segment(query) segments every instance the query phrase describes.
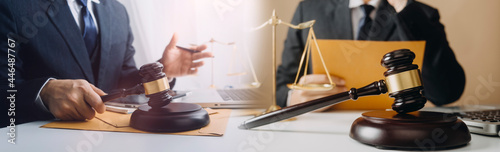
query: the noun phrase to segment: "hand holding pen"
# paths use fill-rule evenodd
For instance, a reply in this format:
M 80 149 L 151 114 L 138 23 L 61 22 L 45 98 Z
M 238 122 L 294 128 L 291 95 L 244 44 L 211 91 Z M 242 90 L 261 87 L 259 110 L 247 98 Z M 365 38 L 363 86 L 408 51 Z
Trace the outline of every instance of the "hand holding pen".
M 163 64 L 164 67 L 163 72 L 169 77 L 175 77 L 196 74 L 199 67 L 203 66 L 204 62 L 202 61 L 196 61 L 205 58 L 213 57 L 213 54 L 210 52 L 203 52 L 207 47 L 206 45 L 192 46 L 194 47 L 187 48 L 176 46 L 178 39 L 177 35 L 174 33 L 170 42 L 166 47 L 164 51 L 163 55 L 159 62 Z

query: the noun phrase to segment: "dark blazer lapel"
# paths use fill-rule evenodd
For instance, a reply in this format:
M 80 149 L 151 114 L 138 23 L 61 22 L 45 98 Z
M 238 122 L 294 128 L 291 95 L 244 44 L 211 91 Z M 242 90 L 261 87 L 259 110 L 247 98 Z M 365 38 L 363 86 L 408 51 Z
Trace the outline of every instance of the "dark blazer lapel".
M 109 56 L 111 41 L 111 33 L 110 21 L 111 19 L 109 14 L 110 14 L 109 10 L 111 10 L 112 9 L 107 7 L 110 5 L 107 5 L 106 1 L 100 1 L 100 4 L 94 5 L 94 6 L 96 10 L 96 20 L 98 20 L 100 37 L 100 55 L 101 53 L 99 68 L 99 80 L 95 80 L 100 84 L 103 84 L 102 80 L 103 81 L 104 81 L 103 76 L 107 69 L 106 68 L 106 61 L 108 60 Z
M 58 30 L 63 38 L 64 38 L 66 43 L 70 49 L 74 58 L 78 63 L 86 78 L 90 83 L 94 82 L 93 73 L 91 67 L 90 59 L 88 55 L 84 41 L 80 30 L 75 22 L 74 18 L 71 13 L 66 0 L 57 0 L 52 2 L 52 4 L 50 4 L 46 12 L 51 21 L 55 26 Z
M 393 17 L 396 17 L 393 15 L 395 12 L 391 5 L 385 0 L 381 0 L 378 9 L 376 13 L 375 19 L 368 39 L 371 40 L 377 40 L 382 41 L 387 40 L 390 35 L 390 34 L 394 32 L 396 26 Z
M 329 22 L 330 21 L 336 37 L 332 37 L 335 39 L 353 39 L 352 30 L 351 12 L 349 6 L 349 1 L 347 0 L 341 1 L 337 1 L 331 0 L 334 4 L 334 8 L 332 13 L 328 13 L 332 16 L 329 18 Z

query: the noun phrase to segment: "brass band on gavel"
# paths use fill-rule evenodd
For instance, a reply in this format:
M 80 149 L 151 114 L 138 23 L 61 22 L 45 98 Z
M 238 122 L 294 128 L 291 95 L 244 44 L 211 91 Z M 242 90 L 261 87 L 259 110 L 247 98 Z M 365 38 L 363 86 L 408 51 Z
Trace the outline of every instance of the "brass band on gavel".
M 411 88 L 422 86 L 421 82 L 421 78 L 419 69 L 413 69 L 415 70 L 411 70 L 391 75 L 387 76 L 385 80 L 385 81 L 387 85 L 388 92 L 391 93 Z
M 170 89 L 169 83 L 167 78 L 166 77 L 162 77 L 164 78 L 158 79 L 154 81 L 147 82 L 143 84 L 145 90 L 145 94 L 148 95 L 160 92 L 165 90 Z

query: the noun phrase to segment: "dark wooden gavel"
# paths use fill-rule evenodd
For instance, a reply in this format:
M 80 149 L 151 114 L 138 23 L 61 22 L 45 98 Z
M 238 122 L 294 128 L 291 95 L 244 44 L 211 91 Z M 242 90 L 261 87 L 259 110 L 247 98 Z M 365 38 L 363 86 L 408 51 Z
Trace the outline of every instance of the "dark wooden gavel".
M 146 64 L 140 67 L 139 73 L 142 77 L 142 83 L 138 84 L 131 88 L 114 91 L 105 96 L 101 96 L 102 102 L 105 102 L 120 98 L 127 97 L 125 96 L 133 95 L 146 94 L 147 97 L 151 97 L 152 100 L 147 104 L 153 107 L 159 107 L 167 105 L 171 101 L 165 102 L 159 102 L 165 100 L 171 100 L 172 97 L 167 93 L 170 89 L 169 83 L 167 80 L 165 73 L 162 72 L 163 66 L 160 62 L 156 62 L 154 63 Z M 191 53 L 195 53 L 199 52 L 199 51 L 179 46 L 175 46 L 183 51 L 187 51 Z
M 122 98 L 131 95 L 146 94 L 146 96 L 150 98 L 148 105 L 154 108 L 162 107 L 169 104 L 173 97 L 167 93 L 170 89 L 169 83 L 165 73 L 162 72 L 163 66 L 158 62 L 154 63 L 146 64 L 140 67 L 139 73 L 142 77 L 142 83 L 138 84 L 132 88 L 124 89 L 117 91 L 101 97 L 102 101 L 105 102 L 113 100 L 118 98 Z
M 103 101 L 111 100 L 133 94 L 140 94 L 144 93 L 149 98 L 148 105 L 141 105 L 134 111 L 130 117 L 130 121 L 129 126 L 135 129 L 150 132 L 180 132 L 202 128 L 210 123 L 210 118 L 207 111 L 203 109 L 200 105 L 189 103 L 171 103 L 173 97 L 167 93 L 170 89 L 169 82 L 163 70 L 163 64 L 156 62 L 141 66 L 139 73 L 142 78 L 142 83 L 139 84 L 129 89 L 125 89 L 102 97 Z
M 423 88 L 418 65 L 412 64 L 415 57 L 414 53 L 407 49 L 401 49 L 384 54 L 381 64 L 388 70 L 384 72 L 385 80 L 380 80 L 358 89 L 352 88 L 348 91 L 313 100 L 291 106 L 249 119 L 239 126 L 240 129 L 249 129 L 276 122 L 294 117 L 318 109 L 336 104 L 350 99 L 355 100 L 359 97 L 384 94 L 388 92 L 390 97 L 395 98 L 392 108 L 395 111 L 399 113 L 406 113 L 419 110 L 425 106 L 426 98 L 421 93 Z

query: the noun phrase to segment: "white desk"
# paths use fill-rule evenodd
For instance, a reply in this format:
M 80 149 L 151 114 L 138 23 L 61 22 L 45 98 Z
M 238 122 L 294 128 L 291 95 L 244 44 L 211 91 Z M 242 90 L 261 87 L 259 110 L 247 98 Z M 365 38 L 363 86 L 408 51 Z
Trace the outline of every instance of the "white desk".
M 57 152 L 61 151 L 74 152 L 106 151 L 126 152 L 130 151 L 137 152 L 162 151 L 185 151 L 189 152 L 202 151 L 218 152 L 263 151 L 277 152 L 280 151 L 295 151 L 299 152 L 310 151 L 383 151 L 379 149 L 359 143 L 348 136 L 351 124 L 362 112 L 360 111 L 342 111 L 327 113 L 310 113 L 300 116 L 294 121 L 278 123 L 261 127 L 254 130 L 241 130 L 236 127 L 251 116 L 236 116 L 239 110 L 233 110 L 232 116 L 229 120 L 225 135 L 221 137 L 188 136 L 132 133 L 107 132 L 40 128 L 38 127 L 50 121 L 42 121 L 23 124 L 17 126 L 17 144 L 13 145 L 7 142 L 7 128 L 0 129 L 0 135 L 4 140 L 0 142 L 0 152 L 23 151 L 29 152 L 34 151 L 44 151 Z M 500 148 L 500 137 L 490 137 L 472 134 L 472 140 L 469 145 L 449 151 L 498 151 Z

